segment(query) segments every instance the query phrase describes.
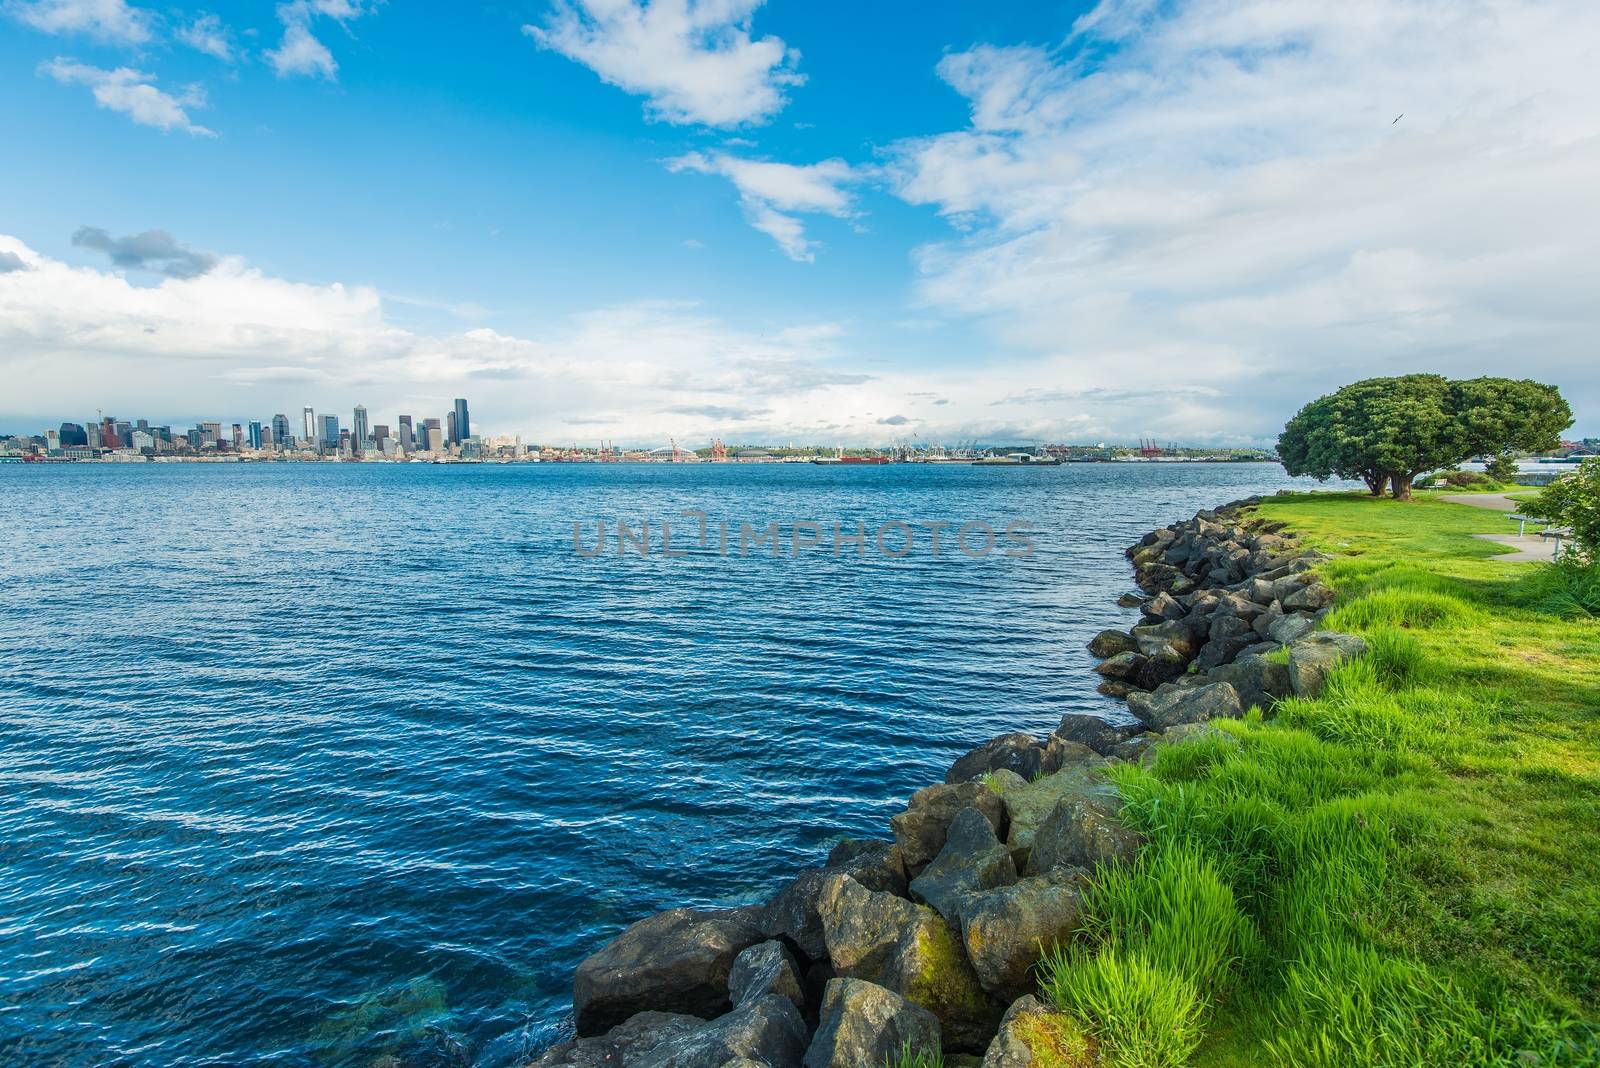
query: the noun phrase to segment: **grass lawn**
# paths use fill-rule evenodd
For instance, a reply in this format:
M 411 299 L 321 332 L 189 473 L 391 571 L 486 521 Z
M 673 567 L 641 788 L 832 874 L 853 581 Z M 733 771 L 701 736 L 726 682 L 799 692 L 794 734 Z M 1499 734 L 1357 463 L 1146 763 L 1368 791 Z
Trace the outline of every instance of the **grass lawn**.
M 1366 636 L 1370 655 L 1337 671 L 1320 699 L 1284 701 L 1270 721 L 1254 714 L 1216 737 L 1166 749 L 1152 769 L 1125 765 L 1114 772 L 1132 819 L 1151 839 L 1135 870 L 1098 883 L 1091 904 L 1094 939 L 1057 956 L 1044 970 L 1044 993 L 1085 1021 L 1113 1065 L 1600 1065 L 1600 653 L 1600 620 L 1563 618 L 1540 608 L 1539 579 L 1550 565 L 1497 562 L 1501 547 L 1470 535 L 1505 532 L 1500 514 L 1422 496 L 1411 502 L 1309 493 L 1266 500 L 1259 517 L 1283 522 L 1333 558 L 1320 569 L 1340 598 L 1326 625 Z

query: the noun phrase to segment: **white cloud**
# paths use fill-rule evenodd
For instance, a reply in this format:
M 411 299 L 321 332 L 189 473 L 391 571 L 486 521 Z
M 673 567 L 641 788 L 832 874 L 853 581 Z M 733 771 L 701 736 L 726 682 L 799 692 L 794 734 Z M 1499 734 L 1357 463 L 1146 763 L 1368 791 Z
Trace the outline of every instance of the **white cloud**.
M 1600 35 L 1600 7 L 1582 0 L 1467 0 L 1443 6 L 1428 0 L 1193 0 L 1166 5 L 1108 0 L 1079 22 L 1065 52 L 985 47 L 945 57 L 939 74 L 971 102 L 966 129 L 896 145 L 890 174 L 900 196 L 949 216 L 962 235 L 918 251 L 922 298 L 932 306 L 981 318 L 1002 344 L 1086 388 L 1140 382 L 1196 388 L 1176 424 L 1269 436 L 1299 400 L 1357 376 L 1415 370 L 1532 375 L 1560 384 L 1579 408 L 1600 406 L 1600 386 L 1589 369 L 1600 310 L 1593 298 L 1593 250 L 1600 238 L 1592 191 L 1600 186 L 1600 72 L 1588 49 Z
M 58 58 L 40 67 L 40 73 L 48 75 L 63 84 L 87 85 L 99 106 L 125 114 L 136 123 L 168 131 L 178 129 L 193 135 L 214 137 L 214 132 L 191 121 L 186 109 L 205 106 L 205 94 L 197 87 L 191 87 L 176 97 L 157 88 L 151 75 L 126 67 L 107 70 L 79 63 L 71 59 Z
M 175 35 L 179 41 L 194 49 L 224 62 L 233 62 L 237 56 L 228 30 L 216 14 L 200 14 L 190 24 L 179 28 Z
M 36 29 L 53 34 L 81 33 L 104 41 L 129 45 L 143 44 L 151 39 L 153 16 L 149 11 L 129 6 L 124 0 L 9 0 L 4 5 L 5 12 Z
M 805 166 L 744 159 L 719 152 L 692 152 L 665 162 L 672 172 L 688 171 L 727 178 L 739 192 L 741 205 L 751 226 L 772 237 L 786 255 L 799 262 L 814 261 L 814 243 L 806 239 L 802 222 L 791 213 L 812 213 L 847 218 L 853 214 L 853 201 L 845 186 L 859 177 L 845 161 L 833 159 Z
M 786 105 L 785 89 L 802 84 L 805 78 L 794 70 L 800 56 L 777 37 L 751 38 L 750 19 L 761 0 L 556 0 L 542 25 L 525 25 L 522 31 L 544 46 L 592 69 L 606 83 L 647 98 L 650 116 L 672 123 L 728 127 L 767 121 Z
M 329 82 L 337 79 L 338 65 L 331 52 L 312 32 L 313 21 L 318 16 L 324 16 L 343 24 L 370 12 L 373 8 L 357 0 L 289 0 L 278 5 L 277 14 L 285 32 L 278 47 L 264 53 L 280 78 L 295 76 L 321 77 Z

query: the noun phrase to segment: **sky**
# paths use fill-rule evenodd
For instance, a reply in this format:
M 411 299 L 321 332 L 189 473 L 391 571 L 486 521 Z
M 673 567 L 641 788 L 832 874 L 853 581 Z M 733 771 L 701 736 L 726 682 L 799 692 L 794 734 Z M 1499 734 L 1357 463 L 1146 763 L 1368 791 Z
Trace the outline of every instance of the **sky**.
M 1531 377 L 1559 385 L 1579 415 L 1574 434 L 1600 434 L 1600 63 L 1600 5 L 1588 0 L 1154 0 L 829 3 L 821 0 L 604 0 L 176 2 L 0 0 L 0 432 L 27 433 L 104 413 L 179 425 L 370 408 L 373 423 L 443 414 L 456 395 L 471 400 L 475 431 L 552 444 L 971 442 L 1269 443 L 1301 403 L 1357 378 L 1414 372 Z

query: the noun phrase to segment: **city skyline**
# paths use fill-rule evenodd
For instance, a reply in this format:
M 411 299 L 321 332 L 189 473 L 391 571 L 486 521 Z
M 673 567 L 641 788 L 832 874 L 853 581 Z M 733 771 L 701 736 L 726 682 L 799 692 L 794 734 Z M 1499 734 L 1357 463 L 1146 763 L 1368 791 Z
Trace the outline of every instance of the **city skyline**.
M 432 396 L 478 396 L 481 429 L 533 437 L 875 441 L 914 434 L 925 439 L 1269 441 L 1300 401 L 1357 378 L 1413 370 L 1463 377 L 1516 371 L 1561 386 L 1593 435 L 1600 385 L 1588 368 L 1600 316 L 1590 283 L 1600 227 L 1589 201 L 1600 180 L 1600 76 L 1582 48 L 1600 34 L 1600 7 L 1578 1 L 1366 4 L 1135 2 L 962 6 L 543 2 L 452 11 L 366 2 L 263 5 L 230 0 L 198 10 L 121 0 L 17 0 L 0 6 L 0 82 L 8 99 L 0 137 L 23 146 L 0 179 L 0 425 L 25 427 L 82 415 L 84 381 L 119 408 L 198 418 L 213 412 L 285 412 L 298 425 L 304 397 L 392 412 L 420 411 Z

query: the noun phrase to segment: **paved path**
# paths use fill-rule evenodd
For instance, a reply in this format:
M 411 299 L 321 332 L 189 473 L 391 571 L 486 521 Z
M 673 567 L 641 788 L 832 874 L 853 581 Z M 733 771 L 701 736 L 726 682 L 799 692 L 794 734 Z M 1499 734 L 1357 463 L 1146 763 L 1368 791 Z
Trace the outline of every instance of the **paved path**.
M 1522 536 L 1514 534 L 1476 534 L 1475 537 L 1510 547 L 1514 552 L 1496 556 L 1496 560 L 1508 562 L 1553 562 L 1556 541 L 1544 539 L 1535 534 Z M 1509 513 L 1517 510 L 1521 503 L 1500 493 L 1441 495 L 1440 500 Z

